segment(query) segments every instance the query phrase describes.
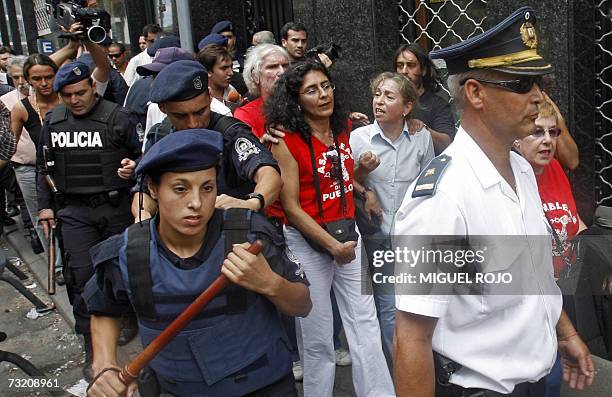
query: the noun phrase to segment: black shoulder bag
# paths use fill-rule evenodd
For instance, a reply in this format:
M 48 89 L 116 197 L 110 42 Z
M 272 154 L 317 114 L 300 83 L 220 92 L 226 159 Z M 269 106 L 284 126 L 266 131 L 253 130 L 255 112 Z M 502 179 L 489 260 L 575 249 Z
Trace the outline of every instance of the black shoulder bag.
M 318 175 L 314 150 L 311 136 L 308 141 L 313 172 L 314 182 L 317 200 L 319 216 L 321 220 L 321 226 L 338 241 L 342 243 L 349 241 L 358 241 L 358 235 L 355 228 L 355 218 L 346 218 L 331 222 L 324 222 L 323 208 L 320 187 L 320 181 Z M 335 149 L 338 156 L 338 164 L 340 176 L 340 186 L 341 202 L 343 213 L 346 217 L 346 209 L 347 205 L 344 187 L 344 182 L 342 176 L 342 161 L 338 141 L 336 136 L 334 136 Z M 331 255 L 329 251 L 302 233 L 303 237 L 314 250 Z

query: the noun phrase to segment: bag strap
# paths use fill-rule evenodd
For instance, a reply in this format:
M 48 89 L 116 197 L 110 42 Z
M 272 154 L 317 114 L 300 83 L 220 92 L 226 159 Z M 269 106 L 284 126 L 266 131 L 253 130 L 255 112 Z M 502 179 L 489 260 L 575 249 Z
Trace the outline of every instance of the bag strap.
M 149 265 L 150 255 L 150 219 L 133 225 L 128 228 L 128 238 L 126 251 L 129 286 L 132 293 L 132 303 L 138 316 L 150 320 L 157 320 L 157 315 L 154 305 L 152 279 Z
M 314 147 L 312 141 L 313 138 L 312 135 L 306 140 L 308 141 L 311 160 L 312 167 L 313 171 L 314 182 L 317 200 L 319 216 L 322 222 L 324 221 L 322 201 L 320 187 L 320 181 L 318 175 L 318 169 L 316 164 L 316 160 L 314 151 Z M 337 136 L 334 135 L 335 148 L 338 158 L 338 166 L 340 170 L 340 183 L 341 203 L 343 214 L 346 214 L 346 200 L 344 186 L 344 182 L 342 174 L 342 161 Z
M 251 228 L 251 213 L 248 209 L 240 208 L 231 208 L 224 211 L 222 230 L 224 237 L 225 258 L 233 249 L 233 244 L 240 244 L 247 241 L 247 235 Z M 231 283 L 226 289 L 227 299 L 226 314 L 236 314 L 245 312 L 248 305 L 247 294 L 245 289 L 236 284 Z

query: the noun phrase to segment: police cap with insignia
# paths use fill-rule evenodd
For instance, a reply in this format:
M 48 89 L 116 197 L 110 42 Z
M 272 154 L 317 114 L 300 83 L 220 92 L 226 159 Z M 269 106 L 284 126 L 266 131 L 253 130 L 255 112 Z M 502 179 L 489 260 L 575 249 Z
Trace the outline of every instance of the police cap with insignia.
M 214 44 L 225 47 L 227 46 L 228 41 L 226 37 L 221 35 L 217 33 L 211 33 L 203 38 L 198 44 L 197 48 L 200 50 L 205 47 L 205 46 L 210 44 Z
M 176 47 L 181 47 L 180 39 L 175 35 L 169 35 L 155 40 L 153 44 L 146 50 L 149 56 L 154 57 L 158 50 L 163 48 Z
M 454 45 L 438 50 L 430 52 L 429 56 L 433 59 L 441 59 L 445 60 L 448 71 L 451 75 L 479 69 L 491 69 L 512 74 L 523 75 L 542 75 L 552 72 L 552 66 L 546 62 L 538 51 L 538 40 L 536 32 L 536 18 L 534 10 L 529 7 L 522 7 L 516 11 L 497 25 L 485 32 Z
M 64 86 L 76 83 L 86 79 L 90 79 L 91 73 L 89 67 L 84 63 L 77 60 L 64 65 L 60 67 L 56 74 L 53 84 L 53 90 L 58 93 Z
M 220 162 L 223 150 L 223 137 L 220 132 L 204 129 L 189 129 L 167 135 L 156 143 L 146 152 L 136 168 L 136 175 L 145 175 L 160 174 L 164 172 L 191 172 L 206 169 L 217 166 Z
M 155 55 L 152 62 L 144 65 L 138 66 L 136 70 L 139 75 L 146 76 L 158 73 L 168 65 L 176 61 L 183 60 L 194 60 L 193 55 L 188 51 L 175 47 L 160 48 Z
M 233 27 L 231 22 L 226 20 L 222 21 L 220 21 L 215 24 L 211 30 L 211 33 L 219 33 L 229 31 L 229 32 L 233 32 Z
M 207 71 L 200 63 L 190 60 L 180 60 L 172 63 L 163 69 L 156 77 L 151 86 L 150 97 L 151 102 L 158 103 L 162 103 L 170 101 L 186 101 L 208 91 L 208 76 Z

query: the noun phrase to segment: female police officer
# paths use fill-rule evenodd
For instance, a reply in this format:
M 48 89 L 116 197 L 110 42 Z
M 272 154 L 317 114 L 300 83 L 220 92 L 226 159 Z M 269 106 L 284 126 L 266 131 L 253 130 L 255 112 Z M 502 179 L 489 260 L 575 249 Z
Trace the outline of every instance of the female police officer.
M 142 342 L 147 345 L 202 291 L 222 272 L 234 283 L 211 302 L 149 365 L 157 377 L 161 391 L 179 396 L 296 396 L 291 370 L 291 360 L 285 343 L 286 337 L 278 319 L 277 310 L 292 316 L 306 316 L 311 306 L 307 284 L 300 265 L 264 217 L 245 209 L 215 210 L 216 174 L 223 147 L 223 138 L 219 132 L 197 129 L 169 135 L 151 148 L 139 164 L 136 173 L 147 175 L 149 188 L 159 205 L 158 215 L 149 222 L 133 225 L 125 232 L 98 245 L 90 252 L 97 271 L 86 287 L 85 299 L 92 316 L 91 324 L 94 354 L 94 371 L 99 375 L 88 391 L 89 396 L 117 396 L 127 391 L 114 370 L 103 370 L 116 366 L 117 317 L 132 304 L 137 314 Z M 246 251 L 250 242 L 256 239 L 264 241 L 262 254 L 255 256 Z

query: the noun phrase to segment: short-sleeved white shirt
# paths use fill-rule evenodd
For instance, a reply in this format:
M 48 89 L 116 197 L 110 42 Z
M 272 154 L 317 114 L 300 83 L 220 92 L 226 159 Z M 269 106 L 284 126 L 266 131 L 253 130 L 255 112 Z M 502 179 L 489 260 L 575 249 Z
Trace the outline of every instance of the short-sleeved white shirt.
M 488 389 L 502 393 L 511 393 L 517 383 L 537 381 L 549 372 L 555 362 L 557 345 L 555 328 L 561 312 L 562 300 L 560 292 L 554 284 L 552 269 L 552 251 L 541 249 L 540 256 L 521 267 L 524 274 L 543 277 L 543 290 L 554 291 L 554 295 L 535 294 L 529 295 L 449 295 L 440 296 L 396 295 L 397 310 L 438 318 L 432 342 L 435 351 L 462 365 L 462 369 L 453 374 L 450 382 L 464 387 Z M 515 153 L 510 152 L 510 161 L 516 182 L 518 194 L 510 187 L 472 137 L 462 127 L 458 130 L 454 142 L 443 152 L 451 157 L 450 163 L 439 180 L 435 194 L 427 197 L 412 198 L 413 183 L 396 215 L 393 235 L 515 235 L 536 236 L 549 234 L 541 205 L 534 174 L 528 162 Z

